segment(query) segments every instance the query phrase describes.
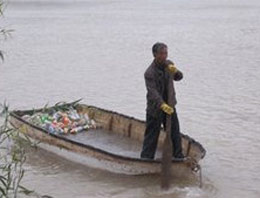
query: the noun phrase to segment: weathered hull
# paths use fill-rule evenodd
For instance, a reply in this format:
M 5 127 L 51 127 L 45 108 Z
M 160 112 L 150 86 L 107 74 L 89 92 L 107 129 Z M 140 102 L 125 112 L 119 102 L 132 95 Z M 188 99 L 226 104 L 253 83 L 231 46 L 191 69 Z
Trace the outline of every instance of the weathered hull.
M 54 134 L 50 134 L 43 129 L 25 121 L 21 117 L 21 110 L 19 113 L 13 112 L 11 114 L 10 121 L 13 126 L 17 128 L 17 129 L 31 138 L 40 141 L 39 146 L 45 149 L 55 153 L 70 160 L 72 160 L 82 164 L 96 168 L 99 168 L 113 172 L 132 175 L 149 174 L 158 174 L 161 170 L 161 164 L 160 160 L 145 160 L 138 158 L 122 156 L 97 148 L 93 146 L 80 143 Z M 206 154 L 201 145 L 197 145 L 201 148 L 196 150 L 196 145 L 192 145 L 195 141 L 187 143 L 185 138 L 182 145 L 186 145 L 185 152 L 195 156 L 192 161 L 188 160 L 181 162 L 173 161 L 171 169 L 173 175 L 178 176 L 182 176 L 191 174 L 194 167 L 194 162 L 198 162 Z M 108 115 L 112 115 L 115 121 L 117 115 L 124 120 L 126 125 L 127 119 L 131 119 L 131 128 L 134 128 L 134 122 L 139 122 L 139 126 L 135 126 L 138 128 L 142 127 L 143 122 L 142 122 L 130 117 L 122 117 L 122 115 L 96 108 L 98 109 L 95 109 L 103 113 L 103 118 L 99 113 L 100 118 L 96 117 L 102 124 L 101 116 L 104 120 Z M 108 128 L 112 128 L 116 129 L 115 125 L 111 126 L 111 118 L 109 123 L 107 121 Z M 132 130 L 131 134 L 136 137 L 134 130 Z M 106 126 L 103 119 L 104 129 Z M 129 125 L 127 127 L 129 131 Z

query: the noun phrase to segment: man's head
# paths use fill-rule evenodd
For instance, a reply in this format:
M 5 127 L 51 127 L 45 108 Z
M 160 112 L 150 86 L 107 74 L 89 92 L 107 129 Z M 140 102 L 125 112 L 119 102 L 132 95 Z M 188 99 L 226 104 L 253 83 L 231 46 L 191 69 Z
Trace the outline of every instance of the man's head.
M 153 55 L 155 59 L 158 63 L 164 63 L 166 61 L 168 54 L 167 45 L 163 43 L 158 42 L 154 44 L 152 48 Z

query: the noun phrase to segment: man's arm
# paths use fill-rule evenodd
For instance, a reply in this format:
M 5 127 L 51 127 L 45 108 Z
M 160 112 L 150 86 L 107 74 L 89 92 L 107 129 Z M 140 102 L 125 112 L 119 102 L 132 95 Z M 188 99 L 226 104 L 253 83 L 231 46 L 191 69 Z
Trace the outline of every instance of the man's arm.
M 150 77 L 148 73 L 145 73 L 145 82 L 148 94 L 148 98 L 155 103 L 155 107 L 159 109 L 160 109 L 166 113 L 170 115 L 174 112 L 173 108 L 169 106 L 169 105 L 165 103 L 161 96 L 156 89 L 156 85 L 154 77 L 151 75 Z
M 183 77 L 183 73 L 181 71 L 177 70 L 177 71 L 174 75 L 173 79 L 176 81 L 180 81 Z
M 144 77 L 145 79 L 145 83 L 147 90 L 148 98 L 156 104 L 156 108 L 160 108 L 161 106 L 164 102 L 161 95 L 160 95 L 156 89 L 156 85 L 154 77 L 151 74 L 145 73 Z

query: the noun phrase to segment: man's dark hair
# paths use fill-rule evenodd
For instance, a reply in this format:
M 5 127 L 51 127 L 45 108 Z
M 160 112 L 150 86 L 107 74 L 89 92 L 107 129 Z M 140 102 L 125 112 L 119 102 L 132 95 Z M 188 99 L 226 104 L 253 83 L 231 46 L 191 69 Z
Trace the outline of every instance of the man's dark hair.
M 166 48 L 167 48 L 167 45 L 163 43 L 158 42 L 154 44 L 152 48 L 152 52 L 155 57 L 155 54 L 159 52 L 161 49 Z

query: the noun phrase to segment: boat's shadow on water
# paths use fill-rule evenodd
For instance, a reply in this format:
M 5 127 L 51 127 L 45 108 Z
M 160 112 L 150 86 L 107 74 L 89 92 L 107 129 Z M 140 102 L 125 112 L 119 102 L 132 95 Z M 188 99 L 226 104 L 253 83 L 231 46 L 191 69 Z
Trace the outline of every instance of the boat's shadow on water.
M 104 195 L 111 197 L 134 197 L 138 196 L 143 197 L 200 197 L 215 197 L 216 190 L 211 181 L 204 175 L 203 178 L 203 187 L 199 188 L 199 181 L 198 177 L 189 175 L 185 176 L 185 178 L 177 177 L 179 178 L 172 178 L 171 183 L 171 187 L 167 192 L 160 189 L 160 177 L 158 174 L 148 175 L 140 175 L 136 176 L 112 173 L 107 171 L 89 167 L 67 160 L 53 153 L 38 147 L 36 148 L 28 146 L 25 146 L 27 157 L 26 164 L 25 164 L 27 179 L 27 185 L 31 186 L 30 181 L 36 177 L 40 177 L 47 182 L 46 186 L 41 186 L 40 191 L 45 192 L 45 187 L 48 189 L 50 184 L 57 185 L 53 190 L 47 192 L 49 196 L 56 195 L 55 189 L 64 188 L 64 183 L 65 183 L 67 191 L 71 193 L 68 197 L 72 196 L 83 197 L 82 192 L 76 192 L 77 187 L 81 190 L 80 186 L 86 186 L 86 188 L 92 189 L 90 193 L 87 189 L 86 192 L 91 194 L 92 197 L 98 197 Z M 38 187 L 34 187 L 35 185 L 32 186 L 36 192 Z

